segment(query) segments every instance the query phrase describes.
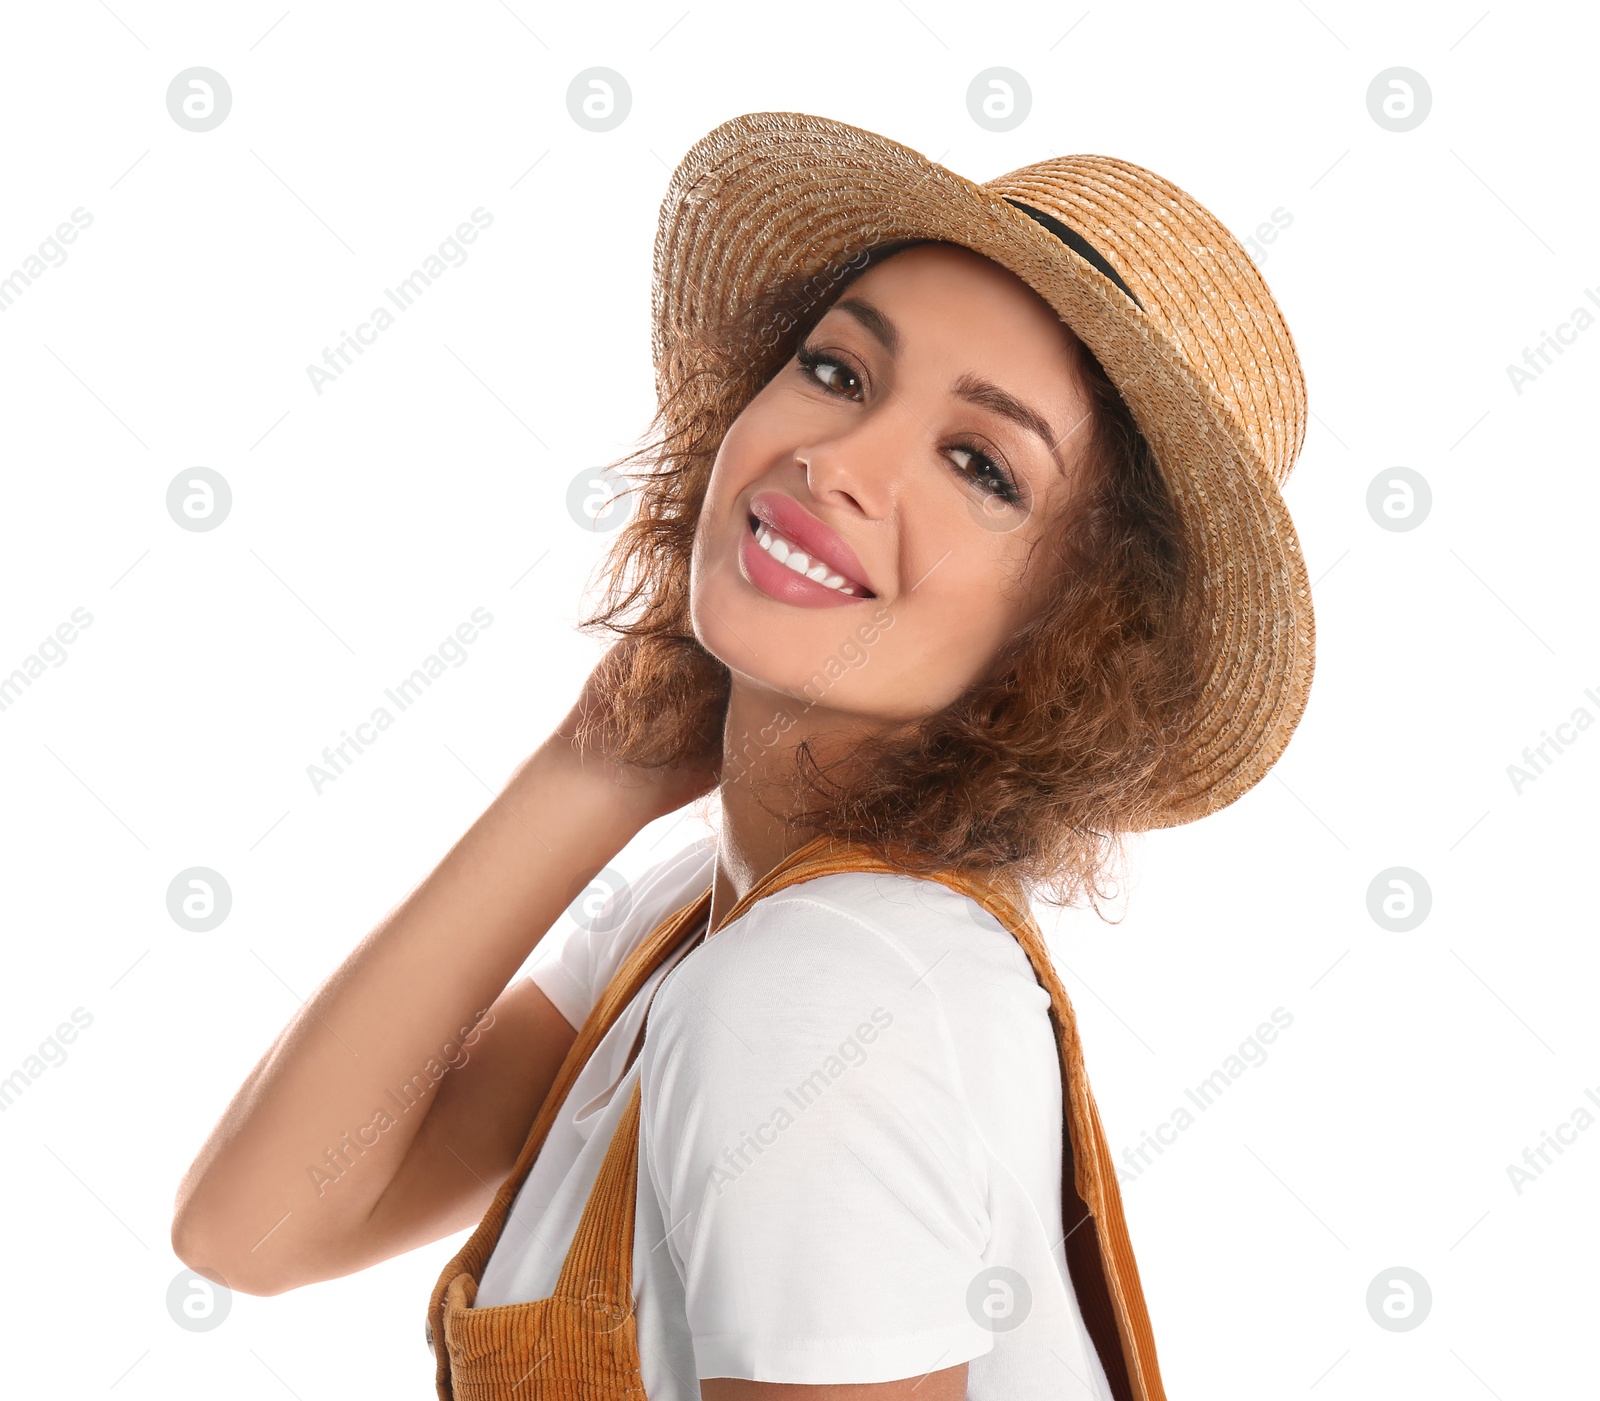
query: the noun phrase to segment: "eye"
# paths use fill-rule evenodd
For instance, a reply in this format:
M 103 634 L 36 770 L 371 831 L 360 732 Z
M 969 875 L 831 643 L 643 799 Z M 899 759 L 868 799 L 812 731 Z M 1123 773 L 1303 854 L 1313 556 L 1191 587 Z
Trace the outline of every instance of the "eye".
M 1014 481 L 998 463 L 986 454 L 970 446 L 956 445 L 947 450 L 959 471 L 987 493 L 1002 499 L 1013 505 L 1021 504 L 1021 496 Z
M 858 398 L 862 387 L 861 376 L 843 361 L 821 352 L 802 347 L 795 354 L 801 373 L 833 393 L 852 399 Z
M 1013 477 L 992 456 L 973 446 L 958 443 L 947 450 L 959 473 L 969 484 L 974 484 L 985 494 L 1014 506 L 1022 505 L 1022 495 Z M 799 372 L 831 394 L 843 397 L 852 402 L 860 402 L 864 387 L 863 376 L 840 357 L 802 345 L 794 354 Z

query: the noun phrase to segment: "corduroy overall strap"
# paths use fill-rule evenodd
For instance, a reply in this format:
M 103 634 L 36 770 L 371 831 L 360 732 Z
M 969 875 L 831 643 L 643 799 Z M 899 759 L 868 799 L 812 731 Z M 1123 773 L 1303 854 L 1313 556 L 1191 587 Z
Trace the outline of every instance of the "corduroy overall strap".
M 576 1078 L 603 1037 L 666 956 L 678 945 L 687 930 L 696 928 L 707 912 L 710 889 L 668 918 L 628 956 L 585 1019 L 530 1129 L 520 1154 L 476 1230 L 440 1274 L 430 1300 L 426 1337 L 436 1356 L 436 1388 L 441 1401 L 452 1401 L 443 1319 L 445 1293 L 452 1280 L 464 1272 L 476 1283 L 501 1235 L 515 1197 L 525 1181 Z M 621 1298 L 631 1303 L 631 1251 L 626 1257 L 628 1271 Z M 626 1221 L 630 1247 L 633 1225 L 631 1210 Z M 582 1233 L 574 1241 L 592 1243 L 595 1237 Z M 572 1261 L 571 1251 L 563 1267 L 563 1280 Z

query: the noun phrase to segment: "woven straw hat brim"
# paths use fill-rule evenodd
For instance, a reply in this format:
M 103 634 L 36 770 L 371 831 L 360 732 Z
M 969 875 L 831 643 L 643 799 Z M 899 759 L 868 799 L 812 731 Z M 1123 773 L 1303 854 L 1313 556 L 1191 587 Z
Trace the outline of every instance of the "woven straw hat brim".
M 1306 705 L 1314 664 L 1314 622 L 1309 584 L 1295 528 L 1279 491 L 1305 436 L 1305 395 L 1294 344 L 1260 275 L 1233 236 L 1188 194 L 1142 168 L 1109 157 L 1061 156 L 979 185 L 888 138 L 838 122 L 802 113 L 755 113 L 725 122 L 695 144 L 676 169 L 661 211 L 654 258 L 653 345 L 659 402 L 669 405 L 694 373 L 703 334 L 797 271 L 834 269 L 877 242 L 929 237 L 962 245 L 1008 268 L 1047 301 L 1094 353 L 1125 400 L 1158 461 L 1201 562 L 1203 607 L 1218 644 L 1193 725 L 1176 739 L 1175 783 L 1148 829 L 1186 823 L 1228 805 L 1260 780 L 1286 747 Z M 1096 267 L 1006 200 L 1007 195 L 1054 215 L 1089 239 L 1134 291 L 1142 308 Z M 707 395 L 739 389 L 688 386 Z

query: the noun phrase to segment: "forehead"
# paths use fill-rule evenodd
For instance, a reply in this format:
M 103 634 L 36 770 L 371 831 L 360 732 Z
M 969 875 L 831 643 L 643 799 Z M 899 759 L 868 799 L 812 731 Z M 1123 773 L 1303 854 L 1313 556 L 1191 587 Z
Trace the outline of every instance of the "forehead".
M 901 359 L 957 367 L 1027 383 L 1038 393 L 1077 396 L 1081 351 L 1076 336 L 1048 303 L 1010 270 L 962 246 L 941 243 L 913 246 L 870 266 L 847 287 L 831 310 L 836 319 L 857 320 L 843 304 L 863 301 L 886 318 L 896 333 Z
M 1009 270 L 975 252 L 958 245 L 939 243 L 917 246 L 894 253 L 882 262 L 870 266 L 841 293 L 841 302 L 854 297 L 870 301 L 897 320 L 905 319 L 909 326 L 958 318 L 967 334 L 975 334 L 990 326 L 1028 334 L 1032 340 L 1053 345 L 1069 345 L 1073 334 L 1049 304 Z

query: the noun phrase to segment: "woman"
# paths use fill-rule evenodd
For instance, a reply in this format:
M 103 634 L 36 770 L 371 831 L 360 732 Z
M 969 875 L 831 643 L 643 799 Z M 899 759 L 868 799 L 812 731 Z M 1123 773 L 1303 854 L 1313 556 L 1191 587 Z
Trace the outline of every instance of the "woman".
M 767 112 L 726 122 L 689 151 L 662 206 L 654 305 L 661 430 L 611 562 L 611 597 L 589 625 L 620 634 L 565 719 L 443 861 L 302 1008 L 237 1094 L 180 1188 L 173 1247 L 198 1271 L 257 1294 L 341 1275 L 479 1223 L 436 1287 L 428 1316 L 440 1397 L 850 1398 L 1161 1398 L 1148 1316 L 1067 1001 L 1028 910 L 1028 894 L 1098 899 L 1123 833 L 1191 820 L 1238 798 L 1275 762 L 1303 710 L 1313 664 L 1310 589 L 1279 488 L 1305 432 L 1300 363 L 1270 294 L 1239 244 L 1190 196 L 1145 170 L 1103 157 L 1057 157 L 979 187 L 883 137 L 808 115 Z M 663 861 L 515 985 L 506 984 L 571 902 L 644 825 L 715 789 L 719 830 Z

